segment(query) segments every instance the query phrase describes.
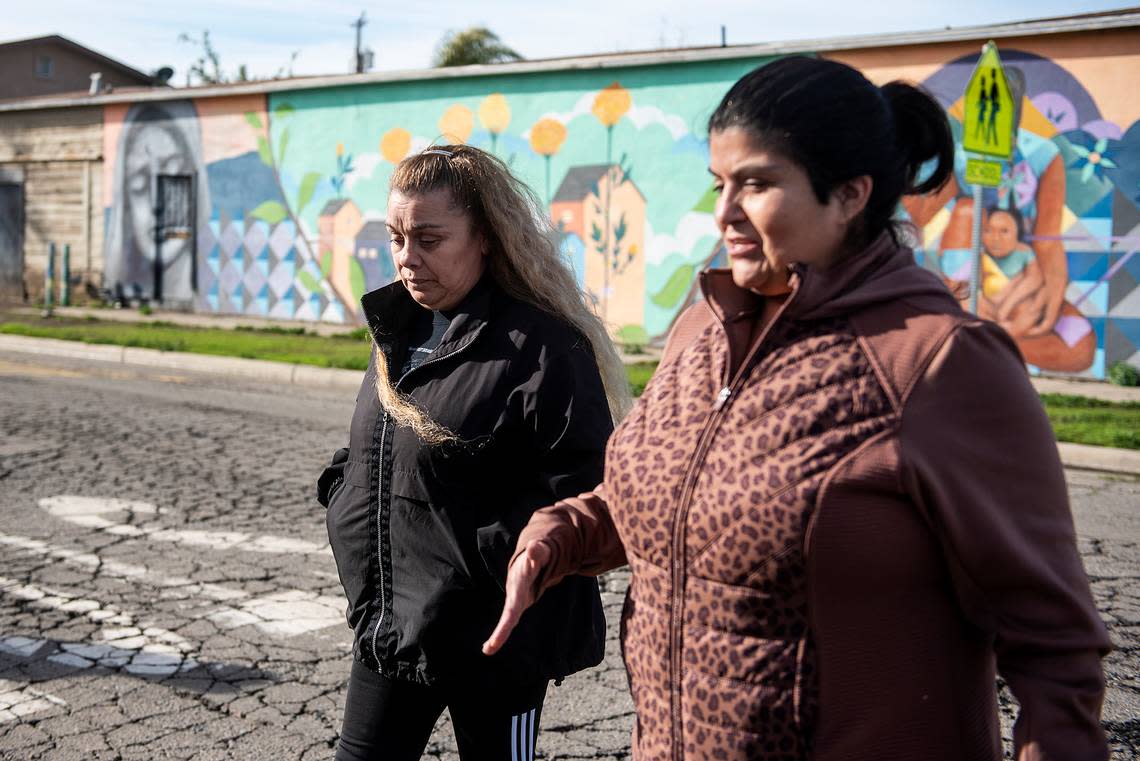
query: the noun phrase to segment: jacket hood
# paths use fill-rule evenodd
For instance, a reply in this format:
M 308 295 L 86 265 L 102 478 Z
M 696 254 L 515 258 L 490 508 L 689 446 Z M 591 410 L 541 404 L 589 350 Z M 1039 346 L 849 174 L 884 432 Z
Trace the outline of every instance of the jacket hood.
M 795 319 L 820 319 L 854 312 L 874 304 L 921 295 L 943 297 L 951 304 L 957 304 L 943 282 L 934 274 L 918 266 L 912 249 L 898 244 L 889 232 L 884 232 L 868 247 L 825 270 L 799 264 L 793 265 L 791 278 L 792 294 L 785 316 Z M 714 312 L 723 320 L 755 311 L 759 297 L 733 283 L 730 269 L 714 269 L 701 273 L 701 288 Z

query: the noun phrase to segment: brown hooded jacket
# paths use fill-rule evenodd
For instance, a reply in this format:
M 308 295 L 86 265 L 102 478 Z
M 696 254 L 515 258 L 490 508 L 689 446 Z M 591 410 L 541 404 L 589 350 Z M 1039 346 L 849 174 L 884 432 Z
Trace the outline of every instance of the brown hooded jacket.
M 628 562 L 633 574 L 623 614 L 622 644 L 637 716 L 633 745 L 635 759 L 760 759 L 992 761 L 1002 758 L 994 677 L 1000 672 L 1021 705 L 1014 738 L 1019 761 L 1107 758 L 1105 739 L 1098 720 L 1104 685 L 1099 659 L 1110 646 L 1077 551 L 1064 477 L 1052 433 L 1014 343 L 1002 329 L 963 312 L 935 277 L 914 264 L 913 254 L 885 234 L 866 250 L 826 271 L 796 269 L 792 292 L 768 327 L 757 330 L 757 297 L 735 286 L 727 270 L 702 273 L 703 301 L 684 314 L 672 333 L 664 360 L 642 398 L 609 442 L 604 485 L 536 513 L 519 539 L 516 555 L 531 542 L 545 542 L 553 552 L 541 589 L 572 573 L 595 574 Z

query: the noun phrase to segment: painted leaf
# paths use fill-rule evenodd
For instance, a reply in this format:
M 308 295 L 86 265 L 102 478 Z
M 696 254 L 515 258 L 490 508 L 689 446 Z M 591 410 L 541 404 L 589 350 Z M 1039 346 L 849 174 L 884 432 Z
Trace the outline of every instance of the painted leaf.
M 309 172 L 304 175 L 299 187 L 297 199 L 297 215 L 300 216 L 306 206 L 311 199 L 318 183 L 320 179 L 320 174 L 316 172 Z
M 273 113 L 275 118 L 284 118 L 294 114 L 295 109 L 289 102 L 282 102 L 274 107 Z
M 246 120 L 255 130 L 263 130 L 263 124 L 258 114 L 254 112 L 246 112 L 244 115 Z
M 303 286 L 312 293 L 321 293 L 321 287 L 319 283 L 308 271 L 303 270 L 298 274 L 298 278 Z
M 621 327 L 617 332 L 618 341 L 623 344 L 629 346 L 637 346 L 642 347 L 649 342 L 649 336 L 643 325 L 628 324 Z
M 287 145 L 289 140 L 289 131 L 286 129 L 282 131 L 279 142 L 278 157 L 278 163 L 283 165 Z
M 690 263 L 677 268 L 671 276 L 663 288 L 651 297 L 652 302 L 659 307 L 667 309 L 675 307 L 688 291 L 696 268 Z
M 366 279 L 364 271 L 360 263 L 355 257 L 350 260 L 349 282 L 354 302 L 359 302 L 366 289 Z
M 600 241 L 602 237 L 602 230 L 596 223 L 592 223 L 591 238 L 595 241 Z
M 280 222 L 287 216 L 287 212 L 284 206 L 278 202 L 270 200 L 262 203 L 250 212 L 250 216 L 264 221 L 271 225 L 275 225 Z
M 692 211 L 713 214 L 715 210 L 718 194 L 716 190 L 715 184 L 711 184 L 706 191 L 693 207 Z
M 322 275 L 326 278 L 328 277 L 331 271 L 333 256 L 332 251 L 326 250 L 321 256 L 319 264 Z
M 620 243 L 628 230 L 626 222 L 625 213 L 623 212 L 616 227 L 615 225 L 614 232 L 616 241 Z
M 258 136 L 258 152 L 263 163 L 270 167 L 274 167 L 274 162 L 270 146 L 268 140 L 262 136 Z

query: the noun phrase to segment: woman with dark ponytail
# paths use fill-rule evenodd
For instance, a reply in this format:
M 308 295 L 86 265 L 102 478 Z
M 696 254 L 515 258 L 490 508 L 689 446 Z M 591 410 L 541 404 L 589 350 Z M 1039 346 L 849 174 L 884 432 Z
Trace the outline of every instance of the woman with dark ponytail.
M 506 608 L 484 651 L 499 648 L 524 609 L 567 574 L 596 574 L 628 562 L 632 572 L 623 625 L 624 653 L 637 714 L 634 759 L 996 761 L 1003 757 L 994 677 L 1000 672 L 1021 706 L 1013 740 L 1018 761 L 1108 757 L 1098 718 L 1104 685 L 1099 659 L 1110 645 L 1079 558 L 1057 446 L 1015 346 L 1003 329 L 964 312 L 939 279 L 917 265 L 894 215 L 903 194 L 932 190 L 948 179 L 953 161 L 950 129 L 936 101 L 901 81 L 877 88 L 848 65 L 794 56 L 753 71 L 734 85 L 710 119 L 710 169 L 720 194 L 716 211 L 731 267 L 700 274 L 705 299 L 679 317 L 654 380 L 608 444 L 604 484 L 535 513 L 519 538 L 508 576 Z

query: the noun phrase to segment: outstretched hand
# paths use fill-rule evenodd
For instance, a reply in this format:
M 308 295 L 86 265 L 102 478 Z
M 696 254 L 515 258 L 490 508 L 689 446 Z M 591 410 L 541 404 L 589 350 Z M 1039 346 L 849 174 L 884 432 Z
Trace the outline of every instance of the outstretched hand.
M 483 653 L 491 656 L 500 649 L 509 637 L 521 616 L 538 599 L 537 584 L 544 568 L 551 559 L 550 547 L 541 542 L 536 542 L 527 546 L 523 553 L 516 558 L 509 569 L 505 586 L 506 598 L 503 610 L 495 629 L 482 647 Z

